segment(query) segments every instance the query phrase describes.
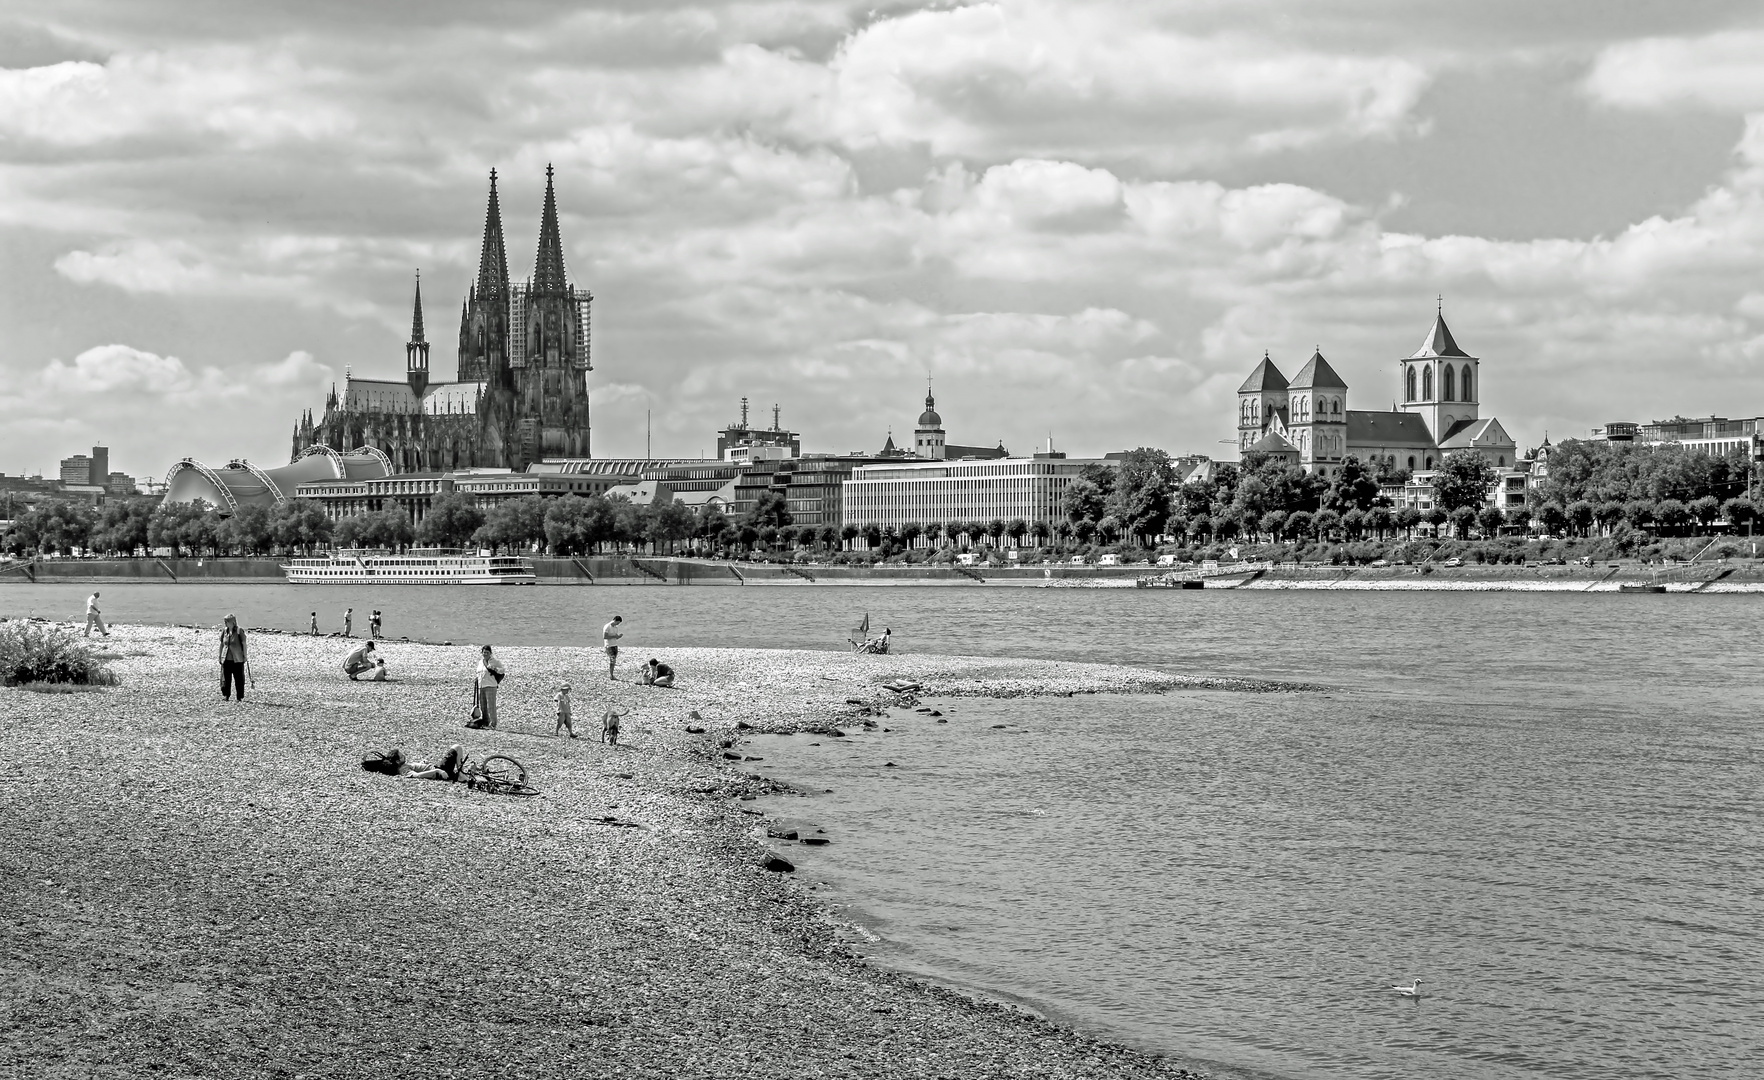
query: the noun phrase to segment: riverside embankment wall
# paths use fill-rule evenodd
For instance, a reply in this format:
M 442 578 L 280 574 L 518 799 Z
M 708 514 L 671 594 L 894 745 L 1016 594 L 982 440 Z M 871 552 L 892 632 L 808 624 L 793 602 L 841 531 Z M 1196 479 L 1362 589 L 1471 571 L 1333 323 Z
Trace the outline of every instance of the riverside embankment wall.
M 803 586 L 812 584 L 946 586 L 1131 585 L 1135 579 L 1164 573 L 1155 567 L 1032 566 L 963 568 L 916 566 L 797 566 L 705 560 L 617 556 L 531 558 L 541 585 L 650 585 Z M 1239 576 L 1208 580 L 1205 587 L 1460 588 L 1473 584 L 1490 588 L 1664 581 L 1678 588 L 1706 583 L 1720 591 L 1731 585 L 1764 584 L 1764 566 L 1750 561 L 1702 564 L 1664 571 L 1635 563 L 1562 566 L 1475 565 L 1458 568 L 1282 566 L 1246 579 Z M 7 583 L 201 582 L 280 583 L 286 581 L 277 558 L 53 559 L 0 566 L 0 587 Z

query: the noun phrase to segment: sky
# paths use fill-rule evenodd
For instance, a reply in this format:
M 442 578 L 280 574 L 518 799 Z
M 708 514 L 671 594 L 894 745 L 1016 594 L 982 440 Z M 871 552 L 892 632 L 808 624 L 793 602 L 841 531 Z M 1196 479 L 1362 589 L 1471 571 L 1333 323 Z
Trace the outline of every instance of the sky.
M 595 456 L 699 456 L 749 397 L 764 424 L 774 403 L 810 452 L 872 451 L 911 432 L 930 378 L 950 442 L 1087 455 L 1140 446 L 1232 457 L 1236 388 L 1266 351 L 1291 377 L 1317 347 L 1349 384 L 1351 408 L 1387 408 L 1440 303 L 1461 347 L 1482 358 L 1482 405 L 1525 447 L 1615 420 L 1764 415 L 1764 10 L 1754 2 L 1327 0 L 838 2 L 323 0 L 245 5 L 219 0 L 10 0 L 0 12 L 0 473 L 55 472 L 57 459 L 105 443 L 115 469 L 154 478 L 178 459 L 286 461 L 296 420 L 346 376 L 401 377 L 415 275 L 421 270 L 432 369 L 452 377 L 460 302 L 475 276 L 489 170 L 497 169 L 511 270 L 531 272 L 547 163 L 553 164 L 569 275 L 593 292 Z

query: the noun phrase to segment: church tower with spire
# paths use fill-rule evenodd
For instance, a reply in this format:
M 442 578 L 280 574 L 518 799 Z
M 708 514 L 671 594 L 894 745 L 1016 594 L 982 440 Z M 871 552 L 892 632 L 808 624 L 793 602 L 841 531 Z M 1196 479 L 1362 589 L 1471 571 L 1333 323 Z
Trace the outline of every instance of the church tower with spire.
M 415 397 L 420 400 L 424 397 L 429 381 L 429 347 L 424 334 L 422 303 L 419 272 L 416 282 L 411 335 L 406 344 L 407 356 L 407 381 Z
M 492 169 L 476 280 L 469 285 L 460 309 L 457 381 L 436 380 L 431 370 L 419 275 L 414 293 L 404 378 L 362 378 L 347 370 L 342 395 L 333 388 L 320 420 L 305 415 L 294 431 L 292 450 L 296 458 L 318 443 L 343 453 L 369 446 L 385 454 L 395 472 L 483 467 L 522 470 L 539 460 L 590 457 L 590 415 L 586 373 L 590 371 L 589 330 L 591 294 L 568 280 L 559 226 L 554 169 L 547 167 L 534 275 L 522 283 L 511 282 L 505 244 L 497 174 Z
M 1443 302 L 1436 309 L 1436 320 L 1419 348 L 1413 354 L 1399 362 L 1402 394 L 1402 411 L 1422 416 L 1436 441 L 1443 445 L 1456 432 L 1479 419 L 1480 361 L 1463 350 L 1456 342 L 1443 319 Z
M 461 318 L 458 358 L 458 381 L 507 382 L 507 335 L 509 323 L 510 283 L 495 169 L 490 172 L 490 186 L 486 211 L 477 280 L 468 290 Z
M 512 291 L 509 359 L 513 385 L 521 418 L 516 439 L 521 457 L 528 462 L 545 458 L 588 458 L 590 423 L 586 373 L 592 369 L 590 354 L 590 316 L 592 295 L 572 284 L 567 275 L 558 219 L 553 168 L 548 164 L 538 244 L 532 278 Z

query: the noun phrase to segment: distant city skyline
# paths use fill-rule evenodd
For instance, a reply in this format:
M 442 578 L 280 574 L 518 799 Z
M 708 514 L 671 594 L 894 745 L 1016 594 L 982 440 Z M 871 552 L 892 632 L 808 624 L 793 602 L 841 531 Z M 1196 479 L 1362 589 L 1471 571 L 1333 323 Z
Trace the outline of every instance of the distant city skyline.
M 872 451 L 912 427 L 930 374 L 953 438 L 1023 451 L 1053 439 L 1079 457 L 1148 444 L 1176 453 L 1233 454 L 1236 386 L 1265 350 L 1290 372 L 1318 347 L 1351 386 L 1386 387 L 1441 295 L 1455 335 L 1483 364 L 1484 402 L 1522 447 L 1615 421 L 1764 413 L 1764 21 L 1755 4 L 1465 5 L 1055 3 L 547 5 L 312 5 L 244 11 L 203 0 L 15 0 L 0 17 L 0 314 L 0 469 L 52 473 L 58 459 L 100 441 L 142 477 L 161 477 L 178 457 L 284 462 L 290 421 L 345 375 L 401 379 L 413 273 L 422 270 L 437 369 L 453 369 L 457 298 L 474 279 L 485 175 L 497 167 L 509 221 L 538 220 L 545 164 L 553 161 L 569 272 L 594 293 L 594 453 L 642 457 L 649 413 L 657 457 L 707 453 L 744 396 L 780 408 L 808 452 Z M 535 254 L 523 230 L 508 253 L 511 277 L 531 274 Z

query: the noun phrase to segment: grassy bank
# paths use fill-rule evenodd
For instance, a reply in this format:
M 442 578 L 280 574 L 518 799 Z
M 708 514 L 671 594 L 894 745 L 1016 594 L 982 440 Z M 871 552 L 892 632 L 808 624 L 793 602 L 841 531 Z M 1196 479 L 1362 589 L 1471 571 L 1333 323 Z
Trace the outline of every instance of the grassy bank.
M 257 685 L 244 705 L 219 700 L 212 631 L 121 626 L 106 643 L 119 686 L 59 697 L 0 690 L 8 783 L 0 786 L 0 876 L 12 887 L 0 933 L 0 1075 L 85 1077 L 782 1076 L 975 1077 L 1184 1076 L 1177 1064 L 1093 1040 L 1003 1006 L 971 1000 L 865 965 L 815 900 L 812 882 L 761 869 L 765 823 L 740 797 L 769 789 L 738 760 L 740 724 L 771 730 L 827 727 L 885 695 L 878 682 L 904 674 L 939 695 L 1162 690 L 1184 680 L 1129 669 L 1039 662 L 723 650 L 656 650 L 683 675 L 678 691 L 608 682 L 597 650 L 508 648 L 499 732 L 463 730 L 475 649 L 387 643 L 394 683 L 350 683 L 339 674 L 339 642 L 261 633 L 251 643 Z M 476 757 L 502 752 L 525 760 L 541 798 L 511 801 L 443 783 L 389 779 L 359 770 L 363 753 L 395 747 L 433 758 L 456 740 Z M 551 739 L 551 694 L 567 678 L 576 688 L 579 741 Z M 600 708 L 627 706 L 626 746 L 614 751 L 593 741 Z

